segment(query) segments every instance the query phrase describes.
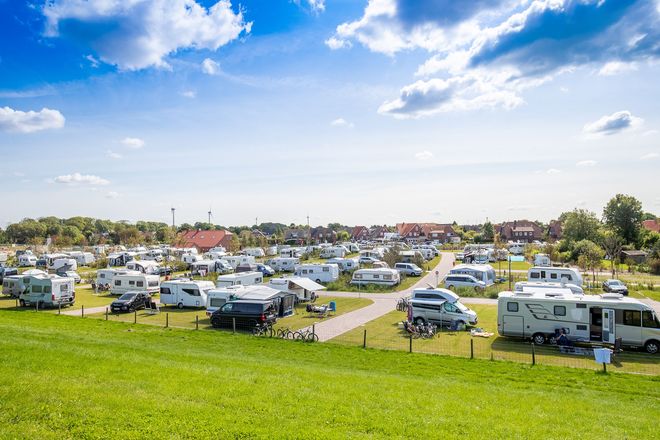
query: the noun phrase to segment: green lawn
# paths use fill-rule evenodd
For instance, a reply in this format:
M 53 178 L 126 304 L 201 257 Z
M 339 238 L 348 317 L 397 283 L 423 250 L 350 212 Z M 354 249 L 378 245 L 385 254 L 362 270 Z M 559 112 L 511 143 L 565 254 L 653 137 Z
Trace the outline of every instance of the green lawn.
M 9 438 L 62 439 L 67 438 L 438 438 L 516 438 L 645 439 L 657 438 L 657 421 L 660 417 L 660 389 L 657 377 L 615 374 L 602 375 L 593 371 L 518 364 L 354 348 L 332 344 L 307 344 L 224 332 L 169 329 L 44 314 L 0 311 L 0 354 L 6 374 L 0 375 L 0 437 Z

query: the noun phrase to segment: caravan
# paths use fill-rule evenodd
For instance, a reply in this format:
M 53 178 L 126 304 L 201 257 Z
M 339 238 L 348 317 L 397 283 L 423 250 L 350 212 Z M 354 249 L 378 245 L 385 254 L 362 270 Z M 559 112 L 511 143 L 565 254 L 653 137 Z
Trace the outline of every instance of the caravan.
M 160 274 L 160 265 L 156 261 L 150 260 L 133 260 L 126 264 L 126 270 L 137 271 L 146 274 Z
M 295 266 L 299 264 L 300 262 L 299 258 L 277 257 L 267 261 L 266 264 L 268 265 L 276 271 L 281 272 L 295 272 Z
M 521 281 L 515 283 L 514 288 L 514 292 L 533 291 L 540 289 L 568 289 L 571 294 L 578 295 L 583 295 L 584 293 L 583 288 L 574 284 L 566 283 L 550 282 L 528 281 Z
M 80 266 L 87 266 L 95 262 L 96 260 L 93 254 L 89 252 L 75 251 L 71 251 L 73 252 L 69 252 L 69 257 L 75 259 L 79 267 Z
M 36 267 L 37 262 L 37 258 L 33 254 L 29 254 L 25 253 L 26 254 L 21 254 L 18 258 L 18 266 L 21 267 Z
M 456 274 L 469 275 L 473 277 L 478 281 L 482 281 L 486 287 L 494 284 L 496 275 L 495 270 L 489 264 L 459 264 L 451 269 L 449 273 L 451 275 Z
M 503 336 L 530 338 L 537 345 L 554 340 L 559 332 L 563 332 L 570 341 L 613 345 L 618 337 L 624 346 L 643 347 L 651 354 L 657 353 L 660 347 L 660 323 L 653 308 L 635 299 L 609 293 L 598 295 L 589 295 L 577 296 L 548 290 L 544 292 L 501 292 L 498 296 L 498 333 Z
M 327 264 L 337 264 L 341 272 L 351 272 L 355 270 L 359 269 L 359 262 L 358 258 L 333 258 L 326 261 Z
M 528 270 L 528 280 L 531 281 L 554 282 L 560 282 L 574 284 L 578 286 L 582 286 L 583 280 L 581 274 L 575 269 L 571 268 L 551 267 L 533 267 Z
M 256 248 L 246 248 L 241 251 L 246 255 L 251 256 L 257 258 L 265 257 L 266 254 L 262 248 L 254 247 Z
M 366 285 L 370 284 L 392 286 L 399 284 L 400 280 L 400 275 L 398 271 L 394 269 L 380 268 L 376 268 L 372 269 L 360 269 L 353 272 L 351 284 L 358 285 Z
M 329 283 L 338 280 L 339 276 L 339 268 L 337 264 L 302 264 L 295 267 L 294 275 L 310 279 L 315 281 L 318 283 Z
M 163 282 L 160 288 L 160 303 L 164 305 L 175 305 L 180 309 L 187 307 L 205 307 L 207 303 L 207 293 L 215 287 L 213 283 L 209 281 L 194 281 L 186 279 L 179 279 Z
M 61 305 L 73 305 L 75 301 L 74 279 L 66 277 L 61 277 L 54 275 L 37 275 L 26 277 L 30 280 L 26 285 L 26 289 L 19 295 L 19 302 L 22 307 L 37 304 L 41 307 L 55 307 Z
M 233 256 L 225 256 L 221 259 L 225 261 L 235 270 L 240 264 L 255 264 L 255 257 L 246 255 L 237 255 Z
M 325 247 L 320 253 L 320 257 L 325 259 L 332 258 L 344 258 L 349 252 L 347 248 L 343 246 L 333 246 L 329 247 Z
M 160 285 L 160 277 L 157 275 L 149 275 L 138 272 L 128 271 L 127 272 L 115 275 L 112 282 L 110 293 L 114 295 L 120 295 L 129 291 L 145 291 L 151 294 L 158 293 Z
M 241 285 L 245 286 L 259 284 L 263 283 L 263 274 L 260 272 L 241 272 L 237 273 L 218 276 L 214 287 L 223 288 L 232 286 Z

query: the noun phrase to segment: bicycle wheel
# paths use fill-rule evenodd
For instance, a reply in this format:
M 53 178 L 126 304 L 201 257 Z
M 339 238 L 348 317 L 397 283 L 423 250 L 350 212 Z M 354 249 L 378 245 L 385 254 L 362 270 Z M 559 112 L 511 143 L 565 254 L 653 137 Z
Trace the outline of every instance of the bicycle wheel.
M 266 334 L 267 336 L 272 338 L 273 337 L 275 332 L 272 326 L 269 326 L 266 331 Z
M 295 332 L 293 332 L 292 339 L 297 340 L 302 340 L 303 338 L 303 334 L 297 331 Z
M 292 331 L 288 329 L 287 329 L 285 337 L 287 339 L 295 339 L 295 333 Z
M 259 336 L 261 334 L 261 330 L 257 327 L 254 327 L 252 330 L 252 334 L 255 336 Z
M 306 340 L 309 342 L 317 342 L 319 341 L 319 337 L 317 334 L 313 333 L 309 333 Z

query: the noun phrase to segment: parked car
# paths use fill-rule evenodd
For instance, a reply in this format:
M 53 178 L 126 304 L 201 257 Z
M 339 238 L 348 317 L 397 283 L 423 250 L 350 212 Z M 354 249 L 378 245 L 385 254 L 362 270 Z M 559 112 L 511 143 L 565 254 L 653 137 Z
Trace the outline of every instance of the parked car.
M 41 268 L 45 268 L 48 266 L 48 262 L 47 259 L 43 258 L 41 258 L 36 261 L 36 266 L 34 267 Z
M 449 274 L 445 279 L 445 288 L 450 289 L 450 290 L 459 287 L 468 288 L 472 288 L 475 290 L 482 290 L 486 288 L 486 284 L 482 281 L 478 280 L 474 277 L 470 275 L 460 274 Z
M 257 271 L 261 272 L 264 276 L 274 276 L 275 274 L 275 270 L 269 266 L 265 264 L 257 264 Z
M 605 292 L 609 292 L 616 293 L 624 295 L 628 295 L 628 288 L 624 283 L 619 280 L 614 279 L 610 279 L 603 282 L 602 288 Z
M 419 268 L 416 264 L 410 263 L 396 263 L 394 268 L 402 274 L 409 276 L 421 276 L 423 272 L 421 268 Z
M 257 324 L 274 324 L 276 321 L 276 308 L 272 301 L 266 300 L 237 300 L 228 302 L 216 311 L 212 313 L 210 320 L 213 327 L 218 328 L 225 327 L 232 328 L 235 319 L 235 324 L 237 328 L 246 329 L 254 328 Z
M 144 309 L 151 300 L 150 294 L 142 291 L 128 291 L 116 300 L 112 302 L 110 308 L 113 313 L 132 312 L 139 309 Z
M 359 263 L 360 265 L 365 264 L 371 264 L 381 261 L 376 258 L 368 256 L 360 256 L 359 259 Z
M 82 280 L 81 279 L 80 275 L 75 271 L 67 271 L 63 272 L 58 272 L 55 274 L 61 277 L 66 277 L 73 278 L 76 284 L 80 284 Z

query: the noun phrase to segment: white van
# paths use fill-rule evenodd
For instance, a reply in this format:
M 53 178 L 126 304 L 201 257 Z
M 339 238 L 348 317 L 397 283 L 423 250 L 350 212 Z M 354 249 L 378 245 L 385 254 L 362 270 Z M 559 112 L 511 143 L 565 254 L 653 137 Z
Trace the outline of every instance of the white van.
M 164 305 L 175 305 L 180 309 L 187 307 L 205 307 L 207 303 L 207 292 L 215 288 L 214 284 L 209 281 L 194 281 L 186 279 L 179 279 L 163 282 L 160 288 L 160 303 Z
M 572 268 L 550 267 L 533 267 L 528 270 L 528 281 L 555 282 L 560 282 L 574 284 L 578 286 L 582 285 L 583 281 L 582 277 L 578 271 Z
M 110 293 L 114 295 L 120 295 L 130 291 L 145 291 L 151 294 L 157 293 L 159 291 L 160 283 L 160 277 L 157 275 L 150 275 L 132 271 L 128 271 L 127 273 L 115 274 L 112 283 Z
M 218 276 L 214 287 L 223 288 L 238 285 L 249 286 L 247 285 L 263 284 L 263 273 L 256 271 L 249 272 L 244 272 L 222 275 Z
M 19 267 L 36 267 L 37 259 L 33 254 L 21 254 L 18 258 L 18 263 Z
M 482 281 L 478 280 L 471 275 L 461 274 L 451 274 L 451 273 L 445 277 L 444 283 L 446 289 L 465 288 L 473 289 L 476 291 L 480 291 L 486 289 L 486 284 Z
M 339 268 L 337 264 L 303 264 L 295 267 L 294 275 L 310 279 L 318 283 L 329 283 L 338 280 L 339 276 Z
M 477 314 L 458 301 L 451 302 L 449 301 L 427 299 L 429 300 L 411 300 L 410 303 L 411 310 L 410 315 L 413 321 L 418 324 L 431 323 L 443 326 L 449 326 L 453 323 L 457 323 L 465 325 L 476 325 L 478 321 Z

